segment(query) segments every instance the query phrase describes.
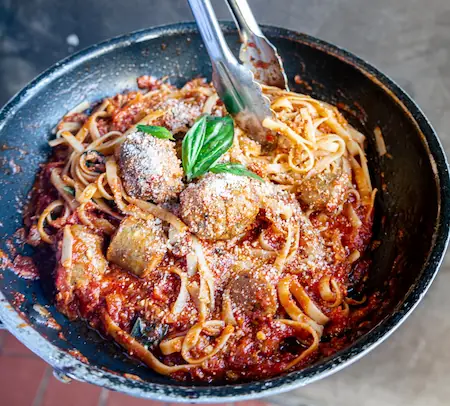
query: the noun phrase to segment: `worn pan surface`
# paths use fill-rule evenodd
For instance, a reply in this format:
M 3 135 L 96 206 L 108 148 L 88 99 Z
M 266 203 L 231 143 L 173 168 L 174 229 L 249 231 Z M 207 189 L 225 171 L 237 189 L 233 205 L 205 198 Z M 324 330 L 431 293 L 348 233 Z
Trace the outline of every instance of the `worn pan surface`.
M 378 325 L 348 348 L 333 356 L 305 369 L 268 380 L 234 385 L 186 385 L 156 374 L 123 355 L 116 345 L 104 340 L 81 322 L 71 323 L 56 311 L 52 303 L 52 291 L 39 281 L 24 280 L 11 271 L 7 257 L 14 259 L 14 234 L 22 225 L 21 208 L 33 183 L 36 172 L 49 153 L 47 143 L 51 130 L 66 111 L 86 99 L 91 102 L 135 87 L 135 78 L 141 75 L 170 76 L 173 83 L 180 84 L 196 76 L 210 77 L 210 63 L 195 25 L 190 23 L 154 28 L 123 36 L 89 48 L 53 66 L 16 95 L 0 113 L 0 182 L 1 248 L 8 257 L 2 256 L 2 268 L 0 280 L 0 316 L 7 328 L 27 346 L 50 364 L 56 371 L 69 377 L 141 397 L 174 401 L 218 402 L 253 398 L 277 393 L 307 384 L 339 370 L 362 356 L 386 338 L 411 312 L 427 290 L 437 272 L 445 250 L 449 234 L 450 202 L 448 166 L 439 140 L 422 112 L 400 88 L 373 67 L 345 51 L 317 39 L 280 28 L 265 27 L 264 31 L 283 57 L 291 88 L 342 107 L 353 124 L 369 136 L 369 153 L 374 184 L 381 190 L 378 198 L 375 237 L 383 243 L 372 253 L 371 284 L 373 289 L 388 289 L 387 279 L 396 287 L 391 306 L 386 307 Z M 377 125 L 381 128 L 391 157 L 379 158 L 374 147 L 373 130 Z M 60 326 L 64 338 L 46 323 L 36 303 L 46 307 Z M 232 24 L 223 24 L 227 40 L 236 52 L 239 46 L 237 35 Z M 50 254 L 35 257 L 43 274 L 51 272 L 53 266 Z M 301 80 L 293 80 L 298 73 Z M 125 374 L 134 374 L 138 379 Z

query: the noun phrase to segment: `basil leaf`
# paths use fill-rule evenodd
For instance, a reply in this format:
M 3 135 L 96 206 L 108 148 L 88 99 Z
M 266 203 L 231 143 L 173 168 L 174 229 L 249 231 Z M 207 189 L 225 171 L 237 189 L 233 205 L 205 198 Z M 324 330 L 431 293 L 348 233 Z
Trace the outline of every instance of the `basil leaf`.
M 143 322 L 141 318 L 139 317 L 138 316 L 132 328 L 130 335 L 135 338 L 141 337 L 143 328 Z
M 192 178 L 198 177 L 206 173 L 219 159 L 223 155 L 230 149 L 233 143 L 234 135 L 234 122 L 230 116 L 224 117 L 208 117 L 207 120 L 204 142 L 194 166 L 192 169 Z
M 227 126 L 229 131 L 230 127 L 234 129 L 234 123 L 232 117 L 228 115 L 224 117 L 207 116 L 207 124 L 204 143 L 206 144 L 212 140 L 221 130 L 222 126 Z
M 183 140 L 182 145 L 182 162 L 184 171 L 189 182 L 193 178 L 192 171 L 204 142 L 206 127 L 207 120 L 206 116 L 202 116 L 202 117 L 198 119 L 186 134 Z
M 159 126 L 145 125 L 137 125 L 137 130 L 151 135 L 155 137 L 160 139 L 164 139 L 175 140 L 172 134 L 167 128 Z
M 217 164 L 210 168 L 210 171 L 214 173 L 229 173 L 240 176 L 247 176 L 258 180 L 264 182 L 262 178 L 255 173 L 249 170 L 244 166 L 240 164 L 227 162 L 229 163 L 221 163 Z
M 73 196 L 75 196 L 75 189 L 72 187 L 68 186 L 64 186 L 63 188 L 65 191 Z
M 139 317 L 137 317 L 130 334 L 133 337 L 143 345 L 149 349 L 156 347 L 161 341 L 167 333 L 169 328 L 168 325 L 159 323 L 152 323 L 148 324 Z

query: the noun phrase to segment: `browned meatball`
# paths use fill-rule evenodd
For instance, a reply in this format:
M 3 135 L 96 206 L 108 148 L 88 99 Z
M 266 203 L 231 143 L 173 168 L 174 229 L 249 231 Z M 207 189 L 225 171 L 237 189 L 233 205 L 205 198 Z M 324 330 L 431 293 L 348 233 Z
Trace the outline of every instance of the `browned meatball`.
M 242 271 L 235 275 L 230 281 L 227 289 L 229 292 L 229 298 L 233 311 L 237 313 L 243 313 L 249 315 L 253 315 L 256 313 L 261 313 L 267 316 L 275 314 L 277 310 L 277 296 L 275 288 L 276 284 L 272 280 L 273 275 L 277 274 L 276 270 L 270 267 L 265 267 L 262 269 L 255 269 Z
M 118 153 L 122 179 L 127 193 L 133 197 L 145 200 L 151 200 L 156 203 L 162 203 L 172 199 L 176 198 L 183 188 L 183 171 L 181 167 L 181 163 L 176 154 L 175 145 L 171 140 L 159 139 L 149 134 L 137 131 L 130 134 L 121 145 Z
M 314 210 L 326 210 L 330 212 L 334 212 L 344 203 L 345 197 L 345 193 L 351 185 L 350 179 L 349 175 L 341 170 L 338 170 L 334 172 L 323 172 L 312 176 L 301 183 L 298 190 L 298 195 L 300 200 Z
M 199 182 L 190 184 L 180 195 L 181 211 L 181 217 L 189 227 L 191 231 L 203 239 L 212 240 L 225 240 L 239 235 L 251 228 L 259 211 L 259 198 L 256 192 L 256 181 L 247 177 L 228 174 L 211 174 L 202 177 Z
M 164 234 L 161 221 L 155 218 L 150 218 L 146 220 L 136 218 L 128 215 L 121 223 L 118 229 L 112 239 L 107 251 L 107 260 L 135 274 L 136 276 L 143 277 L 157 267 L 163 258 L 167 250 L 167 238 Z
M 274 226 L 274 227 L 280 231 L 287 231 L 289 225 L 298 222 L 302 212 L 299 202 L 293 194 L 283 190 L 280 186 L 269 183 L 265 183 L 261 188 L 261 192 L 262 208 L 264 208 L 265 216 Z

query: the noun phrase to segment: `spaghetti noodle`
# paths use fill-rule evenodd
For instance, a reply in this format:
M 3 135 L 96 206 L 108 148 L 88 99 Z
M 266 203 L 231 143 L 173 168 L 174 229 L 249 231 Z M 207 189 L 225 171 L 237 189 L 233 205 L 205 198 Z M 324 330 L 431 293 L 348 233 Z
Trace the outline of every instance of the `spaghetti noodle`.
M 270 101 L 274 116 L 265 119 L 263 125 L 278 135 L 277 146 L 268 152 L 238 127 L 234 128 L 233 145 L 219 160 L 225 163 L 241 164 L 261 177 L 263 181 L 230 173 L 209 173 L 188 183 L 181 168 L 180 147 L 186 133 L 201 116 L 207 114 L 213 122 L 227 113 L 212 86 L 201 79 L 195 79 L 179 89 L 162 80 L 137 79 L 143 90 L 107 98 L 91 109 L 85 102 L 67 114 L 55 129 L 55 138 L 48 143 L 55 149 L 52 157 L 39 174 L 32 198 L 31 235 L 39 235 L 43 244 L 52 244 L 57 253 L 56 287 L 58 308 L 71 319 L 81 317 L 119 343 L 125 350 L 159 373 L 183 380 L 246 380 L 263 378 L 301 367 L 348 344 L 357 328 L 352 318 L 353 309 L 369 305 L 354 294 L 362 289 L 368 263 L 364 255 L 370 241 L 375 191 L 372 187 L 364 148 L 365 137 L 348 123 L 335 107 L 304 95 L 264 86 L 263 91 Z M 138 125 L 164 127 L 175 136 L 175 141 L 157 138 L 138 129 Z

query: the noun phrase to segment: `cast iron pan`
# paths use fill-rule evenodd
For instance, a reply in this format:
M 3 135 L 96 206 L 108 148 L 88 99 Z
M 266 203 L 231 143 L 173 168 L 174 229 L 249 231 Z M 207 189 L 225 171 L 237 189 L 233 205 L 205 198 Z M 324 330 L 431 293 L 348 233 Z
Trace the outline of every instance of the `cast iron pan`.
M 291 88 L 340 106 L 352 123 L 368 136 L 372 176 L 376 187 L 380 189 L 376 210 L 375 238 L 381 241 L 380 247 L 372 252 L 371 289 L 392 290 L 392 301 L 379 316 L 379 323 L 348 348 L 301 371 L 289 373 L 272 379 L 241 384 L 187 385 L 159 375 L 125 356 L 115 344 L 105 340 L 81 322 L 70 323 L 52 304 L 51 284 L 46 280 L 53 266 L 50 253 L 33 254 L 29 248 L 16 247 L 19 251 L 34 255 L 43 276 L 41 281 L 28 281 L 11 272 L 7 258 L 2 257 L 3 268 L 0 280 L 0 317 L 8 329 L 28 347 L 51 365 L 59 374 L 137 396 L 168 401 L 213 402 L 240 400 L 275 394 L 307 384 L 339 370 L 362 356 L 386 338 L 407 316 L 423 296 L 438 271 L 448 241 L 450 205 L 448 165 L 440 143 L 430 124 L 416 105 L 397 85 L 373 67 L 345 51 L 317 39 L 280 28 L 265 27 L 264 31 L 282 56 Z M 183 23 L 145 30 L 113 39 L 80 52 L 55 65 L 32 82 L 9 102 L 0 113 L 0 178 L 1 248 L 12 259 L 16 253 L 12 247 L 16 230 L 22 226 L 21 210 L 40 164 L 47 159 L 49 152 L 47 144 L 51 130 L 66 112 L 85 99 L 92 102 L 136 87 L 135 78 L 146 73 L 159 77 L 169 75 L 173 83 L 179 85 L 196 76 L 211 76 L 209 60 L 195 25 Z M 373 131 L 376 126 L 381 127 L 391 157 L 379 158 L 374 147 Z M 232 24 L 223 24 L 227 40 L 235 52 L 239 46 L 238 37 Z M 36 303 L 46 307 L 60 326 L 60 331 L 50 327 L 38 310 Z M 298 73 L 301 80 L 293 80 Z

